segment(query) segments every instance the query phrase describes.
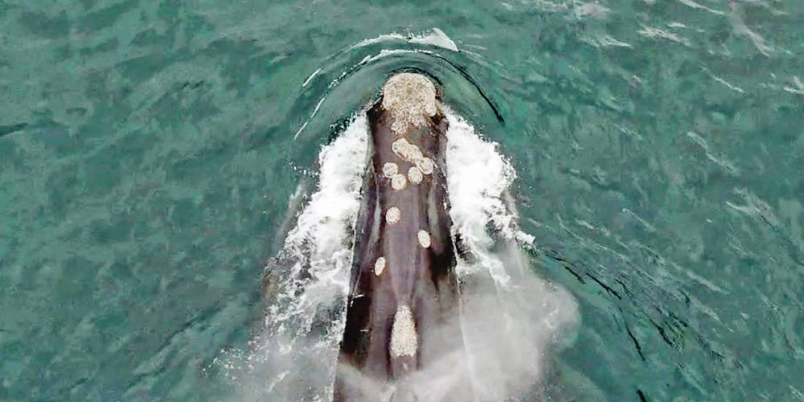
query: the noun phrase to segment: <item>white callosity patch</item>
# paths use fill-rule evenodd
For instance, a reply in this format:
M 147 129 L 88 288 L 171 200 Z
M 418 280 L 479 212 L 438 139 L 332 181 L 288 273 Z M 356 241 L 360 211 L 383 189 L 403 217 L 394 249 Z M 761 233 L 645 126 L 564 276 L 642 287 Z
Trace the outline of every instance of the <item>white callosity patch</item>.
M 409 143 L 407 139 L 401 138 L 392 143 L 392 151 L 405 161 L 412 162 L 422 157 L 423 157 L 421 150 L 414 144 Z
M 405 175 L 401 174 L 394 174 L 391 178 L 391 185 L 394 190 L 402 190 L 406 187 L 407 181 Z
M 376 261 L 374 267 L 374 271 L 376 276 L 380 276 L 385 268 L 386 266 L 386 259 L 383 257 L 379 257 Z
M 417 234 L 418 240 L 420 245 L 424 248 L 429 248 L 431 244 L 431 238 L 430 234 L 426 231 L 424 230 L 420 230 Z
M 382 168 L 383 174 L 386 178 L 391 178 L 398 173 L 399 169 L 397 164 L 395 163 L 389 162 L 384 164 Z
M 415 356 L 418 348 L 418 338 L 416 328 L 410 308 L 404 305 L 399 307 L 394 317 L 394 321 L 392 329 L 390 347 L 392 355 L 396 357 L 405 356 Z
M 415 160 L 416 167 L 421 170 L 422 173 L 429 175 L 433 173 L 435 163 L 431 159 L 426 157 L 422 157 Z
M 411 144 L 404 138 L 400 138 L 392 143 L 392 151 L 396 154 L 406 160 L 408 156 L 408 148 Z
M 390 112 L 394 120 L 391 130 L 400 136 L 406 133 L 409 125 L 420 127 L 426 123 L 426 117 L 434 116 L 437 112 L 435 87 L 431 81 L 423 75 L 410 73 L 401 73 L 391 77 L 382 88 L 383 98 L 382 105 L 384 109 Z
M 401 138 L 392 143 L 392 151 L 398 156 L 404 160 L 415 165 L 421 173 L 428 175 L 432 174 L 434 170 L 435 164 L 432 159 L 423 155 L 423 154 L 418 146 L 409 142 L 406 138 Z
M 418 167 L 414 166 L 408 170 L 408 179 L 411 183 L 416 184 L 420 184 L 423 179 L 423 173 Z
M 394 224 L 400 221 L 401 217 L 401 211 L 396 207 L 390 207 L 386 214 L 386 222 L 390 224 Z

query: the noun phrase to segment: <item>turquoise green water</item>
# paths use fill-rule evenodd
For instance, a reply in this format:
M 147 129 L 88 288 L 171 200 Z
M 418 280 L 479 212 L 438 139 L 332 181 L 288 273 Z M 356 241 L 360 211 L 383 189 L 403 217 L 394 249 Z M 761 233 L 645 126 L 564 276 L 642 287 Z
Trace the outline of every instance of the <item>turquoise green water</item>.
M 316 155 L 337 124 L 374 96 L 386 73 L 412 65 L 443 77 L 446 99 L 501 147 L 518 171 L 516 194 L 523 230 L 536 237 L 538 273 L 568 289 L 579 302 L 581 323 L 572 346 L 563 350 L 548 367 L 546 392 L 551 400 L 672 401 L 804 401 L 804 51 L 804 1 L 712 0 L 441 2 L 210 2 L 81 0 L 76 2 L 0 1 L 0 356 L 0 401 L 223 401 L 237 390 L 219 359 L 246 351 L 252 324 L 260 316 L 259 289 L 264 261 L 276 254 L 289 224 L 287 203 L 300 181 L 314 173 Z M 389 39 L 353 49 L 360 41 L 392 33 L 424 34 L 437 26 L 453 40 L 461 52 Z M 415 49 L 440 54 L 400 54 L 355 67 L 363 58 L 387 49 Z M 476 83 L 499 113 L 502 123 L 455 66 Z

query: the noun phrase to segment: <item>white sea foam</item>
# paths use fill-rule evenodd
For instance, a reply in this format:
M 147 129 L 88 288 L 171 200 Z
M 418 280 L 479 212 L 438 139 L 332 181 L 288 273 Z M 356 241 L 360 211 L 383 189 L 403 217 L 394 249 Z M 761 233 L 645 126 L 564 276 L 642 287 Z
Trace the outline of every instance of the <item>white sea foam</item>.
M 299 216 L 296 225 L 288 235 L 279 259 L 267 268 L 275 271 L 268 275 L 275 279 L 275 295 L 267 311 L 263 333 L 253 341 L 252 351 L 248 358 L 248 381 L 243 381 L 239 400 L 327 400 L 330 396 L 338 345 L 345 323 L 344 305 L 349 288 L 349 272 L 352 256 L 353 228 L 360 204 L 360 191 L 367 161 L 368 133 L 366 114 L 362 113 L 353 120 L 343 134 L 322 149 L 319 155 L 320 174 L 318 187 Z
M 398 33 L 384 34 L 374 38 L 364 40 L 351 47 L 352 49 L 389 41 L 406 41 L 410 43 L 425 44 L 439 47 L 453 51 L 459 51 L 454 41 L 446 35 L 443 31 L 438 28 L 433 28 L 432 30 L 423 34 L 406 36 Z
M 382 49 L 379 54 L 373 55 L 374 56 L 369 55 L 364 57 L 357 65 L 363 65 L 374 62 L 383 58 L 396 55 L 418 53 L 431 53 L 427 51 L 415 49 L 416 50 L 398 49 Z
M 446 116 L 449 122 L 447 154 L 448 187 L 451 206 L 450 214 L 453 225 L 453 234 L 460 236 L 465 246 L 472 250 L 482 250 L 491 248 L 495 234 L 501 235 L 504 239 L 518 241 L 529 244 L 533 243 L 534 238 L 518 229 L 517 217 L 505 200 L 506 193 L 516 177 L 516 172 L 509 162 L 498 152 L 496 143 L 486 141 L 476 134 L 473 127 L 456 114 L 446 108 Z M 488 270 L 497 282 L 503 285 L 508 283 L 509 277 L 504 267 L 492 260 L 486 259 L 487 255 L 475 255 L 482 259 L 477 266 Z M 486 229 L 488 222 L 492 224 L 498 233 L 488 233 Z M 462 266 L 463 269 L 471 269 L 467 266 Z
M 413 43 L 427 44 L 440 47 L 457 52 L 460 51 L 454 41 L 450 38 L 441 30 L 437 28 L 433 28 L 433 30 L 425 35 L 413 36 L 409 41 Z
M 318 189 L 314 194 L 298 219 L 296 227 L 288 234 L 283 252 L 302 257 L 300 262 L 293 266 L 291 277 L 296 277 L 302 274 L 311 276 L 308 289 L 318 291 L 317 287 L 335 287 L 340 294 L 348 292 L 348 266 L 351 260 L 351 229 L 359 209 L 359 196 L 367 161 L 366 157 L 368 144 L 367 121 L 364 113 L 353 121 L 345 132 L 331 144 L 323 148 L 319 156 L 320 172 Z M 310 301 L 316 301 L 316 294 L 309 294 Z
M 563 329 L 572 328 L 578 319 L 576 302 L 569 293 L 537 277 L 521 248 L 531 246 L 535 239 L 518 228 L 516 211 L 507 199 L 507 193 L 516 176 L 514 168 L 500 153 L 496 143 L 482 139 L 466 121 L 447 109 L 446 114 L 449 122 L 447 155 L 448 187 L 454 236 L 470 256 L 460 258 L 456 270 L 461 286 L 461 305 L 460 323 L 465 349 L 462 359 L 469 371 L 469 384 L 477 401 L 500 400 L 520 396 L 540 381 L 546 352 L 551 342 Z M 438 378 L 437 373 L 428 373 L 429 378 Z M 452 373 L 440 373 L 446 377 Z

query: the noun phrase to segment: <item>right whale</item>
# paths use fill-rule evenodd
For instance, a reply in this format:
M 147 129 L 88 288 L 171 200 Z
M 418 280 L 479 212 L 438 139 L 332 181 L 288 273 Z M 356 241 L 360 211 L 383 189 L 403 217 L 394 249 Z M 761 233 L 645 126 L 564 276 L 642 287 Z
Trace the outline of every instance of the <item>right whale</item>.
M 423 74 L 399 73 L 389 78 L 383 86 L 382 96 L 367 113 L 370 131 L 368 164 L 361 193 L 362 200 L 355 231 L 356 239 L 344 333 L 340 346 L 333 398 L 337 402 L 370 401 L 466 401 L 474 399 L 463 357 L 464 343 L 459 322 L 459 300 L 456 274 L 456 248 L 452 240 L 446 177 L 446 134 L 448 126 L 435 84 Z M 434 372 L 440 373 L 436 381 L 431 377 Z

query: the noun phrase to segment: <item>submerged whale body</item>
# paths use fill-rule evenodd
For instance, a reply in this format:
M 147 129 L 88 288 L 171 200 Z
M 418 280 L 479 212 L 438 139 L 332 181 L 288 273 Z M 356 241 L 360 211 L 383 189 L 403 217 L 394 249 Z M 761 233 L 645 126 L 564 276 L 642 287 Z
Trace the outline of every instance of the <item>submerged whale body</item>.
M 381 98 L 367 113 L 370 131 L 368 164 L 362 189 L 362 201 L 356 228 L 356 240 L 345 328 L 340 348 L 334 391 L 334 401 L 435 401 L 472 399 L 470 388 L 465 387 L 463 365 L 454 358 L 465 347 L 458 322 L 459 298 L 455 273 L 456 257 L 452 239 L 446 176 L 446 134 L 448 126 L 434 85 L 425 75 L 402 73 L 391 77 L 384 85 Z M 428 383 L 428 371 L 451 372 L 437 384 Z

